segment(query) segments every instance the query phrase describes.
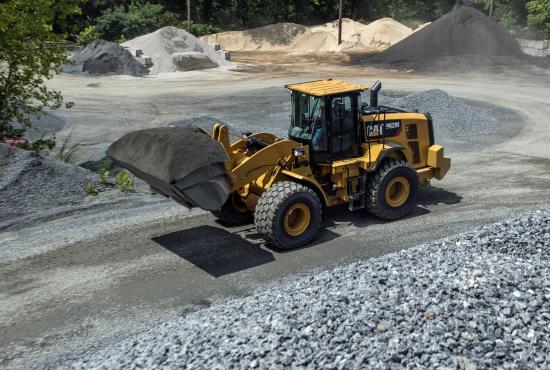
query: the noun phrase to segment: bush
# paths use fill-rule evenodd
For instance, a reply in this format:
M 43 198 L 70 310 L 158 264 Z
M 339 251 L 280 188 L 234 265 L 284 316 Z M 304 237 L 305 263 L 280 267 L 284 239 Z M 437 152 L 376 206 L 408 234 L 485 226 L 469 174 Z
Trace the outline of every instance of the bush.
M 98 33 L 101 38 L 111 41 L 118 41 L 122 37 L 130 39 L 140 35 L 154 31 L 159 27 L 159 21 L 164 11 L 162 5 L 145 3 L 140 1 L 134 1 L 129 6 L 127 10 L 124 6 L 119 6 L 106 10 L 103 15 L 97 18 L 96 28 Z
M 161 4 L 152 4 L 140 1 L 134 1 L 126 9 L 123 5 L 106 10 L 103 15 L 97 18 L 95 26 L 88 27 L 79 35 L 78 42 L 80 43 L 93 41 L 93 39 L 100 38 L 120 43 L 140 35 L 152 32 L 160 28 L 167 26 L 174 26 L 182 29 L 187 30 L 187 21 L 184 21 L 179 14 L 164 10 Z M 209 24 L 204 24 L 191 22 L 191 33 L 198 37 L 208 34 L 224 31 L 222 28 Z M 82 37 L 83 41 L 79 41 Z
M 68 163 L 75 163 L 78 157 L 78 153 L 81 148 L 81 144 L 77 143 L 71 143 L 71 134 L 69 134 L 63 141 L 57 153 L 55 154 L 54 159 L 62 161 Z M 55 141 L 54 144 L 55 146 Z
M 98 194 L 97 188 L 93 182 L 88 182 L 86 186 L 86 191 L 88 195 L 90 195 L 94 196 Z
M 129 176 L 127 172 L 123 170 L 121 170 L 119 174 L 119 177 L 116 185 L 121 191 L 126 193 L 133 192 L 135 191 L 135 187 L 134 182 Z
M 542 38 L 550 38 L 550 0 L 534 0 L 530 1 L 526 4 L 528 11 L 528 26 L 530 30 L 538 36 Z
M 63 98 L 61 92 L 52 89 L 45 82 L 61 72 L 61 64 L 68 62 L 68 54 L 60 47 L 50 41 L 60 41 L 60 37 L 52 32 L 55 19 L 61 19 L 75 11 L 70 2 L 62 9 L 51 1 L 45 0 L 10 0 L 0 2 L 0 142 L 7 138 L 20 138 L 26 130 L 32 127 L 31 117 L 47 109 L 57 109 L 63 107 Z M 69 12 L 62 16 L 58 11 Z M 70 108 L 71 104 L 66 103 L 65 107 Z
M 223 32 L 225 29 L 209 24 L 204 24 L 191 22 L 190 30 L 193 35 L 197 37 L 215 33 Z M 187 21 L 178 23 L 177 27 L 182 29 L 187 30 Z
M 87 27 L 77 36 L 77 43 L 80 45 L 85 45 L 90 43 L 100 38 L 100 34 L 95 25 L 91 25 Z

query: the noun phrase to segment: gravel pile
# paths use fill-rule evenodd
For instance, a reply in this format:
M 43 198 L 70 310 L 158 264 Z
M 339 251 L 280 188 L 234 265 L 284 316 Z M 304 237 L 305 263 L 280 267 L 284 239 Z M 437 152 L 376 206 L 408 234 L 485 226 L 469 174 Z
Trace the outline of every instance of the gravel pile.
M 486 110 L 466 104 L 464 101 L 454 97 L 439 89 L 434 89 L 412 94 L 398 98 L 393 98 L 381 95 L 379 104 L 404 108 L 408 110 L 412 110 L 417 109 L 418 111 L 431 114 L 433 119 L 436 138 L 442 137 L 451 138 L 469 137 L 475 135 L 489 134 L 495 132 L 498 128 L 498 124 L 497 119 Z
M 150 74 L 155 75 L 161 73 L 165 73 L 215 68 L 221 66 L 229 66 L 231 63 L 226 60 L 224 55 L 218 52 L 211 46 L 205 43 L 186 31 L 175 27 L 168 26 L 157 30 L 151 33 L 137 37 L 122 44 L 122 45 L 135 54 L 136 50 L 140 50 L 147 56 L 152 58 L 153 65 L 150 69 Z
M 4 144 L 0 144 L 0 231 L 8 220 L 42 211 L 52 207 L 71 204 L 79 201 L 87 195 L 85 187 L 88 182 L 92 182 L 96 179 L 96 175 L 90 171 L 75 165 L 45 158 L 35 152 L 11 148 Z
M 487 56 L 512 56 L 521 57 L 522 53 L 513 35 L 491 20 L 484 14 L 477 10 L 469 7 L 460 7 L 414 33 L 373 58 L 373 60 L 388 63 L 401 63 L 414 62 L 420 65 L 432 63 L 434 59 L 444 57 L 480 55 Z
M 137 61 L 130 52 L 118 44 L 100 39 L 94 41 L 86 46 L 72 57 L 73 65 L 67 65 L 63 66 L 63 71 L 69 73 L 85 72 L 95 74 L 111 74 L 141 76 L 148 73 L 147 68 Z
M 206 309 L 195 311 L 129 341 L 115 344 L 71 365 L 76 368 L 323 368 L 459 368 L 464 369 L 487 368 L 550 368 L 550 332 L 550 209 L 532 213 L 440 241 L 377 258 L 294 278 L 270 287 L 264 288 L 245 298 L 222 301 Z

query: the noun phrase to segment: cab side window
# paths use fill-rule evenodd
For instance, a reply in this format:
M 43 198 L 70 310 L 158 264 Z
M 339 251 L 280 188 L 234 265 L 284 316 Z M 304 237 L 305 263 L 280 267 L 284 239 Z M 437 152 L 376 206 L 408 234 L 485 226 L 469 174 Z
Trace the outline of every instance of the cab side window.
M 344 155 L 351 154 L 355 145 L 355 132 L 352 99 L 349 95 L 340 97 L 333 98 L 331 102 L 331 145 L 333 154 L 340 153 L 340 155 Z

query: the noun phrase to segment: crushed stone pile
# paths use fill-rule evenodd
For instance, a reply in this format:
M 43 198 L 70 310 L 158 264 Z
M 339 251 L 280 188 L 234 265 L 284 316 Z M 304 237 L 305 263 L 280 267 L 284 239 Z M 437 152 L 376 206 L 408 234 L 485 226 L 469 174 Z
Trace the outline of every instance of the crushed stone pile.
M 0 144 L 0 230 L 3 223 L 16 218 L 32 214 L 52 207 L 63 206 L 78 202 L 87 196 L 85 188 L 87 183 L 95 181 L 97 177 L 94 173 L 79 166 L 43 157 L 36 152 L 12 148 L 4 144 Z
M 321 25 L 308 27 L 292 23 L 278 23 L 243 31 L 232 31 L 203 36 L 201 40 L 213 44 L 219 44 L 222 49 L 232 51 L 251 51 L 255 50 L 268 51 L 287 51 L 318 52 L 367 49 L 376 50 L 382 50 L 410 35 L 413 31 L 404 25 L 390 18 L 383 18 L 366 25 L 344 17 L 342 29 L 342 44 L 338 46 L 338 21 L 329 22 Z
M 420 112 L 425 113 L 430 113 L 433 119 L 434 128 L 436 140 L 441 137 L 448 138 L 454 138 L 476 136 L 495 132 L 499 127 L 497 119 L 486 110 L 481 108 L 472 106 L 459 99 L 449 95 L 444 91 L 437 89 L 433 89 L 407 95 L 399 98 L 393 98 L 380 94 L 380 104 L 384 105 L 404 108 L 408 110 L 412 110 L 416 109 Z
M 223 300 L 208 308 L 195 311 L 126 341 L 118 342 L 79 358 L 70 368 L 272 368 L 276 369 L 297 368 L 455 368 L 466 369 L 485 368 L 550 368 L 550 359 L 547 352 L 550 345 L 550 282 L 548 275 L 550 264 L 550 209 L 530 213 L 453 237 L 396 253 L 315 273 L 303 274 L 269 287 L 265 287 L 246 297 Z
M 145 55 L 152 58 L 153 65 L 150 69 L 150 74 L 168 73 L 173 72 L 213 68 L 221 66 L 226 66 L 231 64 L 225 58 L 223 54 L 219 53 L 211 46 L 198 39 L 189 33 L 181 29 L 174 27 L 168 26 L 148 34 L 137 37 L 122 44 L 123 46 L 128 48 L 135 56 L 135 50 L 142 50 Z
M 63 65 L 63 71 L 67 73 L 74 73 L 85 72 L 93 74 L 112 74 L 138 76 L 142 76 L 148 73 L 147 68 L 137 61 L 128 50 L 116 43 L 111 42 L 99 39 L 92 42 L 76 53 L 72 58 L 74 65 Z
M 373 58 L 371 60 L 389 63 L 409 62 L 414 61 L 429 64 L 435 58 L 458 56 L 465 57 L 470 55 L 493 56 L 522 56 L 521 51 L 515 38 L 503 28 L 491 20 L 484 13 L 469 7 L 460 7 L 419 30 Z

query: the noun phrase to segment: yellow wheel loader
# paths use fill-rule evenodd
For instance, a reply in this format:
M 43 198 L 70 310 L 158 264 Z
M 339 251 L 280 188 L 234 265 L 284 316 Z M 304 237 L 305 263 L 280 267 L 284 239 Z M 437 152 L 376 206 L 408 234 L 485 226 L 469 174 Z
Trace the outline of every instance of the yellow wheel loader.
M 450 159 L 444 156 L 444 147 L 435 144 L 431 116 L 427 114 L 379 105 L 377 96 L 382 84 L 378 81 L 370 88 L 370 104 L 361 104 L 360 97 L 367 87 L 336 80 L 321 80 L 285 86 L 291 91 L 291 120 L 287 139 L 268 133 L 245 133 L 231 143 L 228 126 L 215 123 L 211 137 L 205 130 L 194 127 L 153 128 L 129 133 L 111 145 L 107 152 L 116 162 L 147 182 L 161 193 L 188 207 L 199 207 L 210 211 L 226 224 L 235 225 L 254 222 L 257 231 L 271 244 L 281 249 L 289 249 L 303 246 L 314 240 L 328 207 L 347 204 L 350 211 L 363 210 L 387 221 L 406 216 L 415 205 L 420 186 L 433 178 L 442 179 L 450 168 Z

